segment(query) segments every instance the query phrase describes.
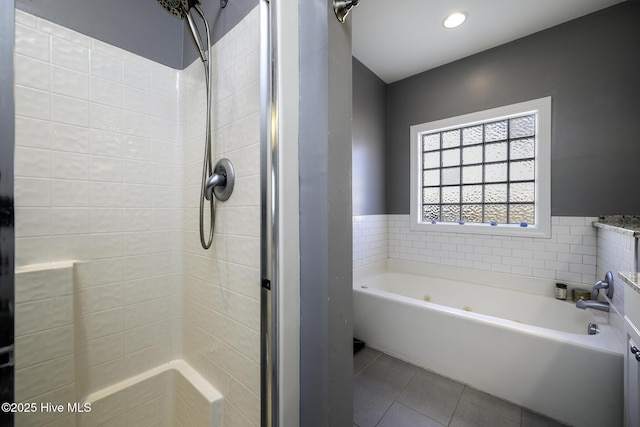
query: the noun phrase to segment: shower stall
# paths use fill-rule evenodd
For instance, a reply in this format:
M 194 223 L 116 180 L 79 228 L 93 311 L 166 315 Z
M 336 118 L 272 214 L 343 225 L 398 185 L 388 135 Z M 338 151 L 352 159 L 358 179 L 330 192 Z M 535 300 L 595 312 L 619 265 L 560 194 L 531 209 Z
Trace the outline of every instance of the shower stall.
M 221 7 L 220 2 L 164 1 L 154 5 L 126 5 L 137 21 L 149 17 L 147 45 L 158 43 L 176 34 L 182 41 L 173 55 L 184 67 L 163 64 L 132 42 L 119 42 L 118 32 L 134 35 L 143 28 L 129 28 L 127 19 L 109 21 L 115 3 L 102 10 L 111 28 L 97 28 L 94 32 L 69 24 L 51 4 L 16 1 L 15 15 L 15 388 L 14 402 L 63 405 L 63 411 L 15 412 L 15 425 L 44 425 L 53 421 L 65 425 L 260 425 L 260 136 L 259 69 L 260 9 L 255 1 Z M 99 26 L 88 8 L 67 12 Z M 187 25 L 162 10 L 162 6 L 185 21 Z M 212 164 L 225 158 L 223 170 Z M 234 194 L 218 194 L 233 186 Z
M 11 404 L 0 425 L 185 425 L 266 426 L 307 424 L 345 425 L 351 422 L 351 239 L 350 28 L 338 23 L 328 1 L 287 3 L 270 0 L 229 0 L 225 7 L 218 1 L 96 2 L 11 0 L 0 5 L 0 61 L 15 73 L 0 73 L 1 152 L 0 309 L 9 339 L 0 356 L 3 400 Z M 231 169 L 235 172 L 232 195 L 210 203 L 211 196 L 228 188 Z M 208 22 L 212 42 L 198 41 L 206 32 L 204 20 Z M 213 165 L 217 159 L 227 159 L 223 169 Z

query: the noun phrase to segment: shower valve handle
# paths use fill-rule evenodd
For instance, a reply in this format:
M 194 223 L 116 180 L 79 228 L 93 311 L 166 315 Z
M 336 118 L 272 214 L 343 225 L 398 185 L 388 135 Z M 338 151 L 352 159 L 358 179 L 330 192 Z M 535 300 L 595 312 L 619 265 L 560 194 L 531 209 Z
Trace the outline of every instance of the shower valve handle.
M 206 180 L 205 189 L 205 198 L 211 201 L 214 195 L 219 201 L 225 201 L 232 195 L 235 179 L 235 172 L 232 164 L 229 159 L 224 158 L 217 162 L 214 168 L 213 174 Z

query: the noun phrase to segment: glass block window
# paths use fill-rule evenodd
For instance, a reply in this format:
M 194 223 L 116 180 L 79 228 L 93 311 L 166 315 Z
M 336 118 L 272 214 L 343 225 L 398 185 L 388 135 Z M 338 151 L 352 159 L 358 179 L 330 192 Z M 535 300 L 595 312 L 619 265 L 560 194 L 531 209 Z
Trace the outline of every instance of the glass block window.
M 507 235 L 524 235 L 548 237 L 550 232 L 550 184 L 551 98 L 535 100 L 423 124 L 411 126 L 411 207 L 412 229 Z
M 521 116 L 505 118 L 461 127 L 422 134 L 422 221 L 427 222 L 484 223 L 495 224 L 535 224 L 535 149 L 537 114 L 528 114 Z

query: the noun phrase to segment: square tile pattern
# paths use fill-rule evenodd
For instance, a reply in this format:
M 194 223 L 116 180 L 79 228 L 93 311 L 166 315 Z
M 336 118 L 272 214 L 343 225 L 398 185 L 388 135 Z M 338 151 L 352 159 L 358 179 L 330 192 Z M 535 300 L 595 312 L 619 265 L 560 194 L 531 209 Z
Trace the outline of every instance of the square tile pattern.
M 420 368 L 374 349 L 366 347 L 354 356 L 354 427 L 533 427 L 560 427 L 567 426 L 554 420 L 455 381 Z

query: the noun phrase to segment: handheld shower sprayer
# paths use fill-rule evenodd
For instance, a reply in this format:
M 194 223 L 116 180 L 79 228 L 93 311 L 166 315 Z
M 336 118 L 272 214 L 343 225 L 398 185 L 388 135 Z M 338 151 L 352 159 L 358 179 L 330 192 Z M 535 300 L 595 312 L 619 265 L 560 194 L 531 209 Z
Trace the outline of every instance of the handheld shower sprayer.
M 204 66 L 205 82 L 207 98 L 205 148 L 202 173 L 199 215 L 201 244 L 204 249 L 209 249 L 213 241 L 215 221 L 215 207 L 213 194 L 219 200 L 223 201 L 229 198 L 233 190 L 235 176 L 233 167 L 228 159 L 223 159 L 218 162 L 214 171 L 211 156 L 211 122 L 212 84 L 211 80 L 212 72 L 212 63 L 209 52 L 211 44 L 210 30 L 207 20 L 198 0 L 158 0 L 161 6 L 170 13 L 181 19 L 186 19 L 190 33 L 198 50 L 201 60 Z M 206 48 L 202 41 L 200 33 L 191 13 L 192 9 L 196 11 L 202 20 L 205 28 L 206 38 Z M 209 203 L 210 219 L 209 236 L 205 239 L 204 222 L 205 199 Z M 220 0 L 221 9 L 226 6 L 228 0 Z
M 185 16 L 193 39 L 199 52 L 199 54 L 203 63 L 206 63 L 208 59 L 203 46 L 202 45 L 202 40 L 196 25 L 190 13 L 186 13 Z M 200 7 L 196 5 L 196 9 L 200 15 Z

